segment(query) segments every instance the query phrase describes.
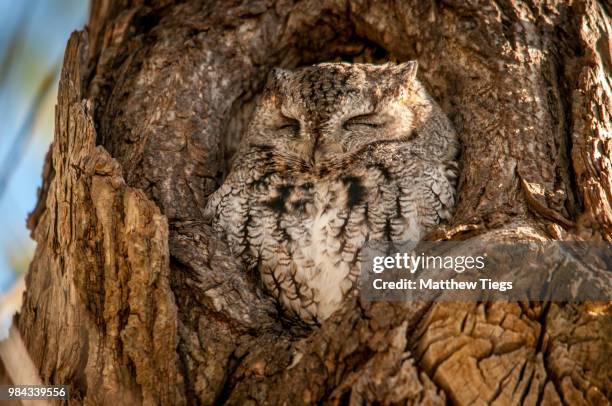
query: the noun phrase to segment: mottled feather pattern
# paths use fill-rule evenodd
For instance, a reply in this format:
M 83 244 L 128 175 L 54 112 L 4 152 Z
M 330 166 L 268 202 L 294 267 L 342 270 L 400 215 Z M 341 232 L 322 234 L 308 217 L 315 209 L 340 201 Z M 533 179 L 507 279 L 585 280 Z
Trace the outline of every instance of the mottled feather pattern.
M 450 219 L 454 205 L 458 143 L 450 123 L 415 78 L 416 63 L 395 66 L 332 64 L 317 65 L 294 72 L 277 71 L 271 79 L 244 138 L 233 167 L 224 183 L 210 198 L 206 210 L 216 232 L 227 241 L 234 255 L 240 257 L 248 268 L 257 270 L 268 293 L 277 298 L 286 311 L 309 323 L 319 323 L 331 315 L 354 289 L 361 265 L 361 250 L 368 240 L 393 241 L 418 240 L 435 225 Z

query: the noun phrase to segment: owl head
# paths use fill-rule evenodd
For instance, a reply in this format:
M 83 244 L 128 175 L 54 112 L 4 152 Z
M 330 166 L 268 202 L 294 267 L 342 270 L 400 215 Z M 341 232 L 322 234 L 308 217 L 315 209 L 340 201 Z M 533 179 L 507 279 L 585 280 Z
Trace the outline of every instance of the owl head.
M 372 144 L 385 142 L 404 143 L 418 152 L 442 159 L 455 155 L 456 140 L 450 139 L 446 128 L 436 131 L 437 124 L 433 125 L 432 117 L 440 114 L 439 108 L 416 78 L 417 62 L 412 61 L 400 64 L 373 65 L 369 64 L 325 63 L 294 70 L 274 69 L 271 73 L 262 95 L 255 110 L 244 140 L 248 145 L 268 146 L 279 154 L 302 161 L 307 165 L 315 167 L 348 154 L 355 154 Z M 442 125 L 448 127 L 455 137 L 449 122 Z

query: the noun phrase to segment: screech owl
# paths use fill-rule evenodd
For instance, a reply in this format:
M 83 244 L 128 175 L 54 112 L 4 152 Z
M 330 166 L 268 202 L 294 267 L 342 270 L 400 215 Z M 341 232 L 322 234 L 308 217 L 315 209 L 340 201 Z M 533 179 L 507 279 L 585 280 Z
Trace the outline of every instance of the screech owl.
M 318 323 L 330 316 L 354 288 L 360 271 L 361 249 L 368 240 L 389 241 L 418 240 L 434 226 L 450 218 L 454 206 L 459 142 L 450 121 L 416 78 L 417 63 L 413 61 L 396 65 L 326 63 L 290 71 L 277 69 L 272 72 L 237 152 L 237 157 L 224 183 L 210 198 L 205 211 L 215 230 L 229 245 L 233 253 L 241 258 L 249 269 L 258 269 L 264 287 L 289 311 L 308 323 Z

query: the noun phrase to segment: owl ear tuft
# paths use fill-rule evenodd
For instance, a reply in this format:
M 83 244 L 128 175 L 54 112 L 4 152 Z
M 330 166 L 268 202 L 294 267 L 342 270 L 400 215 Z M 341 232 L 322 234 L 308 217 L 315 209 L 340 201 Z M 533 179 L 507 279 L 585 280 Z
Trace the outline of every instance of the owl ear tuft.
M 271 83 L 284 83 L 289 79 L 292 74 L 292 72 L 288 70 L 276 67 L 273 67 L 268 76 L 268 82 Z
M 394 67 L 394 73 L 396 73 L 400 79 L 402 83 L 407 84 L 412 83 L 416 78 L 417 73 L 418 69 L 418 61 L 408 61 L 399 64 Z

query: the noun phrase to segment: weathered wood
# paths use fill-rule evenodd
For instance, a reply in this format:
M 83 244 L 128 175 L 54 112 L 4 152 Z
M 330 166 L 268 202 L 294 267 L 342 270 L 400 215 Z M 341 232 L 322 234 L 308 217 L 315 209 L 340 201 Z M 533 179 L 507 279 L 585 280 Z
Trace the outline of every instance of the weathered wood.
M 612 239 L 611 9 L 602 1 L 457 1 L 281 0 L 200 2 L 95 0 L 87 33 L 74 33 L 67 45 L 56 114 L 56 132 L 37 207 L 28 221 L 38 245 L 27 279 L 28 290 L 17 324 L 44 382 L 71 385 L 74 403 L 219 404 L 310 404 L 314 403 L 507 404 L 607 404 L 611 398 L 610 307 L 595 304 L 457 303 L 363 303 L 356 299 L 314 331 L 294 325 L 279 316 L 275 305 L 259 288 L 256 276 L 245 273 L 200 217 L 208 195 L 219 185 L 260 90 L 272 66 L 292 67 L 327 60 L 377 61 L 419 59 L 420 77 L 456 125 L 463 145 L 462 172 L 457 212 L 452 222 L 431 234 L 432 239 Z

